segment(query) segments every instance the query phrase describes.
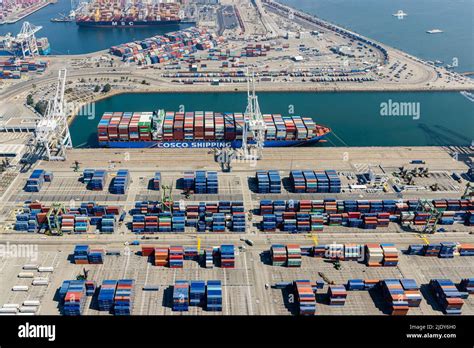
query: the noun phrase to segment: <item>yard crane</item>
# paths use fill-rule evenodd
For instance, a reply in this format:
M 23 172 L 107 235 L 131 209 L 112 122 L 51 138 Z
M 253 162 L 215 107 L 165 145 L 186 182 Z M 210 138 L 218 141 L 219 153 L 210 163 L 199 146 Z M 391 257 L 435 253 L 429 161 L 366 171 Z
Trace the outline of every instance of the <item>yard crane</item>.
M 244 116 L 243 137 L 241 150 L 242 152 L 241 156 L 245 160 L 257 160 L 262 158 L 265 138 L 265 133 L 266 127 L 258 102 L 258 97 L 255 92 L 255 75 L 254 71 L 250 72 L 247 68 L 247 97 L 248 101 L 246 110 Z
M 431 234 L 435 232 L 439 220 L 441 216 L 441 212 L 437 210 L 429 200 L 423 199 L 419 199 L 416 211 L 422 211 L 430 214 L 430 215 L 426 221 L 426 223 L 423 228 L 423 233 L 427 233 Z

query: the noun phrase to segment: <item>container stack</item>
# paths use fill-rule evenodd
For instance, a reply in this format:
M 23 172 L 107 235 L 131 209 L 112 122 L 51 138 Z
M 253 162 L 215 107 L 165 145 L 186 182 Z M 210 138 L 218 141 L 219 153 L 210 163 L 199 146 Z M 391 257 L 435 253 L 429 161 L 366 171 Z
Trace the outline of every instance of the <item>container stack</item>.
M 172 230 L 172 217 L 171 213 L 162 213 L 158 214 L 158 231 L 161 232 L 171 232 Z
M 296 294 L 299 305 L 299 315 L 314 315 L 316 311 L 316 299 L 314 294 L 313 289 L 309 280 L 295 280 L 294 285 Z
M 183 268 L 184 260 L 184 248 L 181 246 L 171 246 L 169 249 L 169 267 L 172 268 Z
M 196 247 L 185 247 L 184 250 L 184 260 L 197 260 L 199 253 L 198 255 L 198 251 Z
M 297 232 L 297 226 L 296 213 L 294 212 L 284 212 L 282 216 L 283 216 L 283 231 L 293 233 Z
M 185 230 L 185 219 L 184 212 L 177 212 L 173 214 L 172 219 L 172 231 L 175 232 L 184 232 Z
M 88 185 L 88 188 L 92 190 L 98 191 L 102 191 L 104 189 L 107 177 L 107 172 L 104 170 L 95 170 L 93 175 Z
M 155 247 L 154 250 L 154 265 L 157 266 L 167 266 L 168 262 L 169 252 L 169 248 L 167 247 Z
M 117 285 L 118 282 L 115 280 L 104 280 L 100 289 L 98 297 L 98 306 L 100 311 L 111 311 L 114 305 L 114 300 L 115 292 Z
M 87 216 L 81 215 L 77 215 L 70 219 L 74 221 L 74 232 L 77 233 L 87 233 L 89 229 L 89 217 Z M 63 215 L 62 220 L 62 226 L 63 232 L 66 232 L 64 228 L 65 226 L 65 219 L 66 215 Z
M 275 214 L 265 214 L 264 216 L 263 214 L 262 230 L 265 232 L 275 232 L 276 230 L 277 225 L 276 222 L 276 218 Z
M 301 253 L 301 249 L 299 245 L 292 244 L 288 244 L 286 247 L 287 255 L 287 267 L 301 267 L 302 260 Z
M 430 282 L 430 286 L 433 292 L 439 303 L 442 307 L 445 314 L 461 314 L 462 308 L 464 302 L 462 298 L 463 295 L 459 292 L 455 285 L 451 280 L 447 279 L 432 279 Z
M 296 215 L 297 231 L 300 233 L 305 232 L 309 232 L 311 229 L 310 221 L 310 217 L 311 217 L 309 213 L 297 212 Z
M 336 260 L 344 260 L 344 244 L 333 243 L 332 244 L 326 245 L 326 249 L 327 253 L 326 256 L 331 259 Z
M 70 281 L 67 288 L 67 292 L 65 293 L 63 309 L 63 314 L 67 316 L 75 316 L 82 315 L 85 306 L 86 296 L 86 290 L 85 281 Z
M 408 299 L 403 288 L 398 279 L 387 279 L 382 281 L 381 280 L 382 293 L 384 298 L 388 303 L 392 312 L 390 313 L 393 315 L 407 315 L 409 308 Z
M 314 193 L 318 192 L 317 189 L 317 181 L 316 177 L 315 172 L 307 170 L 309 171 L 303 171 L 303 174 L 305 182 L 305 192 L 308 193 Z
M 156 172 L 153 178 L 152 183 L 152 188 L 155 190 L 160 190 L 161 184 L 161 174 L 160 172 Z
M 173 305 L 172 310 L 175 311 L 188 311 L 189 305 L 189 283 L 186 281 L 182 281 L 178 280 L 177 282 L 176 280 L 173 290 Z
M 304 176 L 302 171 L 291 171 L 290 174 L 290 180 L 293 186 L 293 191 L 296 193 L 305 193 L 306 191 L 306 185 Z
M 90 264 L 103 264 L 104 254 L 105 256 L 105 252 L 103 249 L 93 248 L 95 249 L 90 249 L 88 256 L 89 265 Z
M 209 194 L 218 194 L 218 175 L 216 171 L 208 171 L 207 174 L 207 182 L 206 180 L 207 188 L 206 193 Z
M 70 214 L 63 214 L 60 219 L 60 224 L 58 228 L 60 227 L 62 232 L 65 233 L 71 233 L 76 231 L 76 223 L 74 215 Z M 79 217 L 77 224 L 77 233 L 81 233 L 86 226 L 87 228 L 87 223 L 84 224 L 84 222 L 79 220 L 81 219 Z M 49 216 L 50 223 L 56 225 L 55 219 L 53 215 Z M 88 230 L 83 231 L 85 232 Z
M 454 252 L 455 252 L 457 248 L 457 244 L 453 242 L 441 242 L 440 245 L 441 246 L 440 251 L 438 255 L 439 258 L 454 258 Z
M 95 292 L 96 288 L 96 282 L 92 280 L 88 280 L 90 281 L 85 281 L 86 292 L 86 296 L 93 296 Z
M 122 316 L 123 315 L 132 315 L 134 288 L 134 279 L 122 279 L 118 280 L 115 292 L 114 301 L 114 314 Z
M 382 249 L 379 244 L 372 243 L 368 243 L 367 245 L 366 243 L 366 261 L 368 266 L 371 267 L 377 267 L 382 266 L 384 258 L 384 254 Z
M 223 297 L 221 281 L 219 280 L 208 280 L 206 290 L 206 309 L 209 311 L 222 311 L 222 302 Z
M 330 285 L 328 288 L 329 305 L 333 305 L 344 306 L 346 300 L 347 294 L 346 288 L 342 285 Z
M 198 174 L 193 172 L 187 171 L 185 171 L 183 177 L 183 188 L 185 191 L 189 191 L 194 190 L 197 192 L 195 188 L 195 178 Z M 203 190 L 203 177 L 202 172 L 199 172 L 199 190 Z
M 424 256 L 438 257 L 441 249 L 441 244 L 437 243 L 433 244 L 425 245 L 424 252 Z
M 256 172 L 256 177 L 258 190 L 256 191 L 261 194 L 266 194 L 270 192 L 270 183 L 267 171 L 260 170 Z
M 270 189 L 270 193 L 281 193 L 281 178 L 279 172 L 275 170 L 269 170 L 268 173 Z
M 364 280 L 360 279 L 349 279 L 346 286 L 346 289 L 350 291 L 356 291 L 365 290 L 366 286 L 366 282 Z
M 39 192 L 45 181 L 45 171 L 42 169 L 35 169 L 32 173 L 28 179 L 26 183 L 25 190 L 27 192 Z
M 237 207 L 232 206 L 232 231 L 235 232 L 244 233 L 246 230 L 246 215 L 243 206 Z
M 326 245 L 317 245 L 313 247 L 313 257 L 318 257 L 322 258 L 325 257 L 326 253 Z
M 208 248 L 204 250 L 204 256 L 205 264 L 205 268 L 213 268 L 214 264 L 213 250 L 212 248 Z
M 143 245 L 142 243 L 141 248 L 141 256 L 150 257 L 150 256 L 154 256 L 155 249 L 156 248 L 150 245 Z
M 341 191 L 341 182 L 339 177 L 336 171 L 334 170 L 326 170 L 325 172 L 327 177 L 329 181 L 329 192 L 332 193 L 340 193 Z
M 203 194 L 207 193 L 206 186 L 206 172 L 204 171 L 197 171 L 195 172 L 194 181 L 194 192 L 198 194 Z
M 113 181 L 111 189 L 111 193 L 118 194 L 125 194 L 130 182 L 130 174 L 128 169 L 120 169 L 119 171 L 118 169 L 116 176 Z
M 114 215 L 109 214 L 102 216 L 102 217 L 100 221 L 100 231 L 103 233 L 114 233 L 116 229 L 116 216 Z
M 407 254 L 410 255 L 423 255 L 424 253 L 424 245 L 420 244 L 412 244 L 411 246 L 410 244 L 407 250 Z
M 400 279 L 400 282 L 402 286 L 405 291 L 405 295 L 406 295 L 409 307 L 419 307 L 420 304 L 422 300 L 422 296 L 419 287 L 414 279 L 407 279 L 403 278 L 405 279 Z
M 397 266 L 398 262 L 398 251 L 394 244 L 392 243 L 384 243 L 379 245 L 382 249 L 383 253 L 383 266 L 386 267 L 393 267 Z
M 273 214 L 274 210 L 274 202 L 270 200 L 261 200 L 260 203 L 260 215 L 264 215 Z
M 378 225 L 378 223 L 377 214 L 373 214 L 367 213 L 363 215 L 363 228 L 366 229 L 376 229 Z
M 89 252 L 89 246 L 87 245 L 76 245 L 74 249 L 74 255 L 73 253 L 74 263 L 77 264 L 88 264 L 89 262 L 88 258 Z
M 462 243 L 458 246 L 459 255 L 462 256 L 474 256 L 474 244 Z
M 234 245 L 221 245 L 220 248 L 220 263 L 222 268 L 235 268 L 235 249 Z
M 287 261 L 287 253 L 286 248 L 284 245 L 280 244 L 275 244 L 271 246 L 270 250 L 270 254 L 273 266 L 282 266 L 286 265 Z
M 351 261 L 359 261 L 361 258 L 363 254 L 363 245 L 351 244 L 345 244 L 344 247 L 344 260 Z
M 314 172 L 317 182 L 317 192 L 320 193 L 329 193 L 330 187 L 330 183 L 328 178 L 325 172 L 323 171 L 316 171 Z
M 206 294 L 206 286 L 205 281 L 201 281 L 197 280 L 198 281 L 192 281 L 190 282 L 190 286 L 189 305 L 192 306 L 203 306 Z

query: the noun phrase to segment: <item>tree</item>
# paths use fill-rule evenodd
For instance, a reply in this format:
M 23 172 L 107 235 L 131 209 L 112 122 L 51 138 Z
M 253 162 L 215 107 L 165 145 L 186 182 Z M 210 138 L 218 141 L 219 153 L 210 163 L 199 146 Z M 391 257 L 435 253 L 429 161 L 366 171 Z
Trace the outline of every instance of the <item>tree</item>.
M 34 100 L 32 95 L 30 93 L 27 97 L 27 105 L 32 106 L 34 105 Z
M 145 85 L 147 83 L 146 80 L 143 80 L 141 83 Z
M 106 83 L 108 84 L 105 84 L 102 90 L 103 93 L 106 93 L 110 91 L 111 89 L 111 88 L 110 84 Z
M 94 92 L 96 93 L 100 91 L 100 86 L 98 85 L 97 84 L 94 88 Z
M 34 108 L 39 114 L 44 115 L 46 111 L 47 106 L 47 102 L 43 100 L 38 102 L 37 102 Z

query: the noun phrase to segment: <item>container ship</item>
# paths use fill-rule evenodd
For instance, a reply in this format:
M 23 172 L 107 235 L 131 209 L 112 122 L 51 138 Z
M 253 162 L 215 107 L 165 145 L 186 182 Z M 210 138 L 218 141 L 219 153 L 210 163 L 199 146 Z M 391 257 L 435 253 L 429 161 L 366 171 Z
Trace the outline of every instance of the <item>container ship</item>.
M 242 145 L 244 120 L 244 113 L 222 113 L 206 111 L 186 112 L 166 112 L 162 110 L 155 112 L 105 112 L 98 124 L 97 130 L 99 146 L 114 148 L 218 148 L 230 147 L 239 149 Z M 316 124 L 311 118 L 296 116 L 282 116 L 278 114 L 264 114 L 263 119 L 265 123 L 265 147 L 283 147 L 307 145 L 318 142 L 331 132 L 330 128 Z M 248 143 L 253 143 L 251 138 Z
M 171 25 L 176 25 L 181 23 L 180 13 L 180 4 L 176 2 L 156 3 L 151 3 L 144 0 L 135 0 L 131 1 L 115 0 L 110 1 L 98 0 L 94 0 L 82 9 L 76 16 L 76 24 L 80 26 L 93 27 L 141 27 Z

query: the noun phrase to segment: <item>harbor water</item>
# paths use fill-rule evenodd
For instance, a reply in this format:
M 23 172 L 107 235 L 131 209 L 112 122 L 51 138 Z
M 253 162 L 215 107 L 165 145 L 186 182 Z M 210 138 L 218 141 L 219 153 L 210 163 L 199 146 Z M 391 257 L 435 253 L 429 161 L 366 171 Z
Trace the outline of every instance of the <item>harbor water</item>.
M 77 26 L 75 22 L 51 22 L 50 19 L 59 17 L 60 13 L 68 16 L 71 6 L 70 0 L 60 0 L 55 4 L 49 5 L 20 21 L 13 24 L 0 25 L 0 35 L 4 35 L 9 32 L 14 35 L 18 34 L 24 21 L 27 21 L 37 26 L 41 26 L 44 28 L 35 35 L 38 37 L 47 37 L 51 46 L 51 54 L 56 55 L 89 53 L 110 48 L 111 46 L 123 43 L 142 39 L 188 27 L 190 25 L 186 24 L 152 27 L 130 28 L 104 28 L 82 27 Z
M 445 146 L 452 145 L 463 146 L 470 145 L 474 140 L 474 103 L 456 92 L 379 92 L 375 93 L 359 92 L 338 93 L 290 92 L 281 93 L 267 92 L 259 94 L 259 102 L 262 113 L 278 113 L 284 115 L 292 114 L 314 118 L 315 122 L 332 128 L 333 132 L 328 138 L 326 143 L 321 143 L 315 146 Z M 93 108 L 86 108 L 94 111 L 94 115 L 89 114 L 77 116 L 70 127 L 74 147 L 97 147 L 97 125 L 103 113 L 107 111 L 154 111 L 160 109 L 171 111 L 189 111 L 244 112 L 246 105 L 246 93 L 190 93 L 185 95 L 181 93 L 132 93 L 117 95 L 97 102 Z
M 460 72 L 474 71 L 474 21 L 474 0 L 458 0 L 454 1 L 438 0 L 333 0 L 279 0 L 280 2 L 354 31 L 368 37 L 404 51 L 423 59 L 433 61 L 437 60 L 441 61 L 446 65 L 457 65 L 454 69 Z M 408 14 L 402 19 L 392 16 L 400 10 Z M 444 33 L 436 34 L 427 34 L 426 30 L 439 29 Z

